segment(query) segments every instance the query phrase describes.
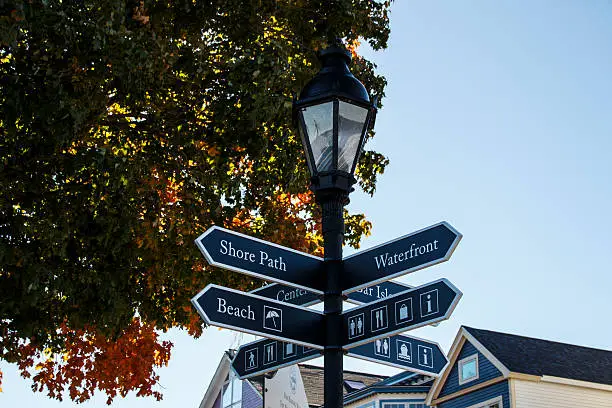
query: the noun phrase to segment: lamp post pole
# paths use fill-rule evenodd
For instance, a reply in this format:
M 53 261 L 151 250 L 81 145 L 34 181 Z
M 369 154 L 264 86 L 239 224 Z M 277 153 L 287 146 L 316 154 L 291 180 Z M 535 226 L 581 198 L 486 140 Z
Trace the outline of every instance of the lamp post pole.
M 344 235 L 344 227 L 343 210 L 348 200 L 348 194 L 338 192 L 318 195 L 317 200 L 322 209 L 322 231 L 324 243 L 324 264 L 326 284 L 324 295 L 324 310 L 326 322 L 326 346 L 324 350 L 324 408 L 339 408 L 343 406 L 343 351 L 341 341 L 342 319 L 343 301 L 340 280 L 342 273 L 342 246 Z
M 343 300 L 341 279 L 343 273 L 342 250 L 345 228 L 343 212 L 353 185 L 356 181 L 353 175 L 359 158 L 368 129 L 372 126 L 376 112 L 376 103 L 371 103 L 367 90 L 351 73 L 348 67 L 351 61 L 351 55 L 341 43 L 337 42 L 319 53 L 321 68 L 319 72 L 303 89 L 298 100 L 294 101 L 294 118 L 304 146 L 312 183 L 311 188 L 322 211 L 322 232 L 324 243 L 324 270 L 325 288 L 323 297 L 325 320 L 324 377 L 324 408 L 341 408 L 343 404 L 343 360 L 342 337 L 343 324 L 342 317 Z

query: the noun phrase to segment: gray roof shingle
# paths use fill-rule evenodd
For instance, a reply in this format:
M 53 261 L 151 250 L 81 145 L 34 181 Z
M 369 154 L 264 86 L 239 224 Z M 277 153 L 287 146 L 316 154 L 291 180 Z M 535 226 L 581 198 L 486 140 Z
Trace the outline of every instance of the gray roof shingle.
M 579 346 L 510 334 L 501 333 L 492 331 L 472 328 L 463 326 L 471 334 L 503 364 L 512 372 L 542 376 L 543 375 L 553 376 L 596 383 L 612 385 L 612 351 Z
M 323 391 L 323 368 L 318 366 L 303 364 L 299 364 L 300 372 L 308 399 L 309 406 L 320 406 L 324 404 Z M 349 380 L 362 382 L 367 387 L 387 378 L 387 376 L 354 372 L 345 370 L 343 376 L 344 380 Z M 344 389 L 344 394 L 348 393 L 346 387 Z

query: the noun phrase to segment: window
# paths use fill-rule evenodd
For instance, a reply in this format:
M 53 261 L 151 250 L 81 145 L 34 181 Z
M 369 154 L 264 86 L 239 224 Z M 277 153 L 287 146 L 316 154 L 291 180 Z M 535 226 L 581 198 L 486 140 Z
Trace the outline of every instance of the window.
M 383 408 L 405 408 L 405 405 L 403 404 L 397 404 L 389 403 L 385 403 L 383 406 Z
M 242 394 L 242 382 L 232 370 L 228 376 L 228 380 L 225 382 L 223 389 L 222 404 L 222 408 L 240 408 L 241 404 Z
M 401 403 L 384 403 L 383 405 L 382 403 L 382 408 L 426 408 L 428 407 L 424 404 L 420 403 L 411 403 L 407 404 Z
M 459 377 L 459 385 L 478 379 L 479 375 L 478 368 L 478 355 L 474 354 L 459 361 L 458 365 Z

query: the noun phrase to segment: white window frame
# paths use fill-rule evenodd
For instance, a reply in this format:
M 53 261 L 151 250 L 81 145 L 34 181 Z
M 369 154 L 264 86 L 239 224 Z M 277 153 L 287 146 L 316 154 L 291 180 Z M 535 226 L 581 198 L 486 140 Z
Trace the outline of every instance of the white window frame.
M 480 403 L 467 407 L 468 408 L 488 408 L 493 404 L 497 403 L 499 404 L 499 408 L 503 408 L 503 401 L 502 396 L 499 396 Z
M 221 397 L 221 408 L 240 408 L 242 405 L 242 388 L 244 385 L 244 381 L 240 380 L 237 374 L 232 370 L 228 374 L 228 379 L 224 383 L 222 388 Z M 234 391 L 234 385 L 240 383 L 240 388 L 239 392 L 240 394 L 240 398 L 237 402 L 233 400 Z M 227 406 L 224 402 L 224 393 L 229 390 L 230 395 L 230 402 Z M 226 387 L 227 385 L 227 389 L 223 389 Z
M 402 401 L 398 402 L 385 401 L 382 405 L 382 408 L 389 408 L 391 405 L 402 406 L 405 408 L 406 408 L 410 405 Z
M 479 366 L 478 353 L 476 353 L 460 360 L 458 363 L 458 380 L 459 386 L 475 380 L 479 379 Z M 467 379 L 463 379 L 463 369 L 462 371 L 463 366 L 471 361 L 475 361 L 476 375 Z

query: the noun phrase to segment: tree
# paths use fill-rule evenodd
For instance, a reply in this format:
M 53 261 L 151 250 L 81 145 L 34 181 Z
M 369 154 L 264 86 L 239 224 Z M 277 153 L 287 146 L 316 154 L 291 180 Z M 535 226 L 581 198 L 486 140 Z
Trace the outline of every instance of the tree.
M 319 70 L 315 52 L 337 36 L 355 48 L 364 39 L 375 49 L 387 47 L 389 2 L 362 0 L 210 0 L 140 1 L 118 0 L 29 0 L 0 3 L 0 240 L 0 358 L 18 364 L 25 377 L 32 376 L 34 389 L 61 400 L 66 391 L 74 401 L 86 401 L 97 389 L 107 393 L 109 402 L 118 394 L 162 397 L 156 390 L 156 368 L 168 362 L 171 344 L 159 340 L 156 333 L 178 326 L 198 337 L 203 325 L 188 300 L 210 281 L 248 291 L 262 282 L 207 266 L 192 241 L 213 223 L 311 253 L 321 253 L 321 235 L 317 228 L 318 210 L 308 189 L 308 177 L 300 142 L 291 125 L 292 96 Z M 359 186 L 372 195 L 377 178 L 388 162 L 379 152 L 365 152 L 358 168 Z M 355 53 L 353 70 L 374 96 L 384 97 L 385 79 L 375 73 L 375 65 Z M 356 247 L 371 226 L 362 214 L 347 214 L 347 243 Z

